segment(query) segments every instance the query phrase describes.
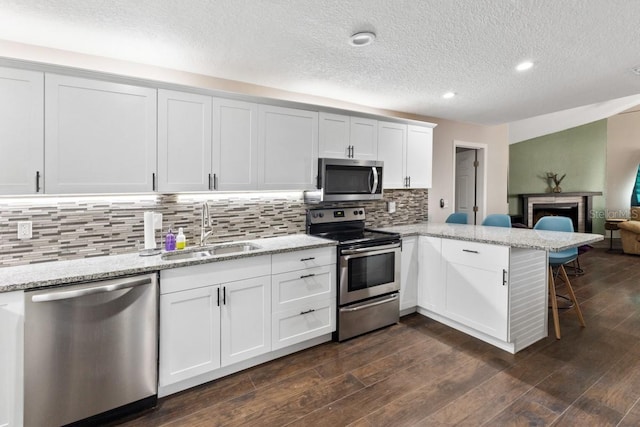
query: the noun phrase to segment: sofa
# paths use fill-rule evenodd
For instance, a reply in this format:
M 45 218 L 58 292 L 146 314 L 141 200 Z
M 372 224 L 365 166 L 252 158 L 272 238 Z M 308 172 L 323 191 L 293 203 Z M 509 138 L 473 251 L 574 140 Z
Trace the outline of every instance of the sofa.
M 630 214 L 630 220 L 625 222 L 621 222 L 618 226 L 621 238 L 622 246 L 624 253 L 640 255 L 640 207 L 631 207 Z

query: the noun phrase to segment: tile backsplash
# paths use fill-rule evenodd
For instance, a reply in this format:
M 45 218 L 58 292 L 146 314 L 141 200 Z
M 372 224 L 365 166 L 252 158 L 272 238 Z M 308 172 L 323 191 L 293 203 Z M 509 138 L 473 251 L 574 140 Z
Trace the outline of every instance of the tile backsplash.
M 163 229 L 156 232 L 158 245 L 169 228 L 176 231 L 179 227 L 183 227 L 188 246 L 199 243 L 202 203 L 209 202 L 214 231 L 211 243 L 305 233 L 305 213 L 308 208 L 317 208 L 321 206 L 305 204 L 301 192 L 277 193 L 236 193 L 211 195 L 173 194 L 110 197 L 29 198 L 0 198 L 0 267 L 135 252 L 143 247 L 143 213 L 148 210 L 163 214 Z M 364 206 L 367 213 L 367 227 L 413 224 L 427 220 L 428 190 L 386 190 L 384 200 L 361 202 L 324 204 L 320 207 L 337 207 Z M 33 221 L 33 235 L 31 239 L 19 240 L 17 234 L 17 221 Z M 396 201 L 397 211 L 391 215 L 387 211 L 387 201 Z

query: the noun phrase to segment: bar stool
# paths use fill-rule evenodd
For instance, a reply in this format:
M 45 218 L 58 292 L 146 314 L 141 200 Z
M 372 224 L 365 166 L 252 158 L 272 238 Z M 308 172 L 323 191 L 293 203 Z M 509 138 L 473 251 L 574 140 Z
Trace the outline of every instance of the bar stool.
M 455 212 L 457 213 L 453 213 L 448 216 L 445 222 L 447 223 L 466 224 L 468 223 L 468 218 L 467 213 L 461 212 Z
M 482 223 L 483 226 L 491 226 L 500 227 L 511 228 L 511 217 L 506 214 L 491 214 L 486 216 Z
M 556 338 L 561 339 L 556 291 L 554 277 L 553 268 L 556 267 L 565 284 L 579 321 L 582 327 L 586 326 L 580 307 L 563 264 L 565 264 L 576 260 L 578 255 L 578 248 L 571 248 L 558 252 L 549 252 L 549 293 L 551 301 Z M 533 229 L 541 230 L 573 232 L 573 224 L 570 218 L 558 216 L 546 216 L 539 219 Z

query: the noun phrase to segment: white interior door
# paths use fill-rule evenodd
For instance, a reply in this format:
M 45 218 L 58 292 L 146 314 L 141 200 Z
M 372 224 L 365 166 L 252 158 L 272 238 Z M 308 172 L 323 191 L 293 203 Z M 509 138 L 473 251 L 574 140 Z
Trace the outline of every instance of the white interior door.
M 476 196 L 476 173 L 474 165 L 476 158 L 476 150 L 470 149 L 468 150 L 456 153 L 456 166 L 455 189 L 455 204 L 454 208 L 455 212 L 463 212 L 468 214 L 468 223 L 475 224 L 473 207 L 475 206 Z

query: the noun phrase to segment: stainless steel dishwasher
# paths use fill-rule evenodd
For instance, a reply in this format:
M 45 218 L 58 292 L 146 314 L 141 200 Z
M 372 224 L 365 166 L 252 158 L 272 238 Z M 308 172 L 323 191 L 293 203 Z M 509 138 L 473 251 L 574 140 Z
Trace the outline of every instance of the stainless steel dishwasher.
M 89 426 L 108 421 L 128 413 L 155 406 L 157 397 L 158 321 L 158 296 L 157 273 L 70 286 L 25 292 L 25 349 L 24 426 L 29 427 L 60 426 L 81 420 Z

